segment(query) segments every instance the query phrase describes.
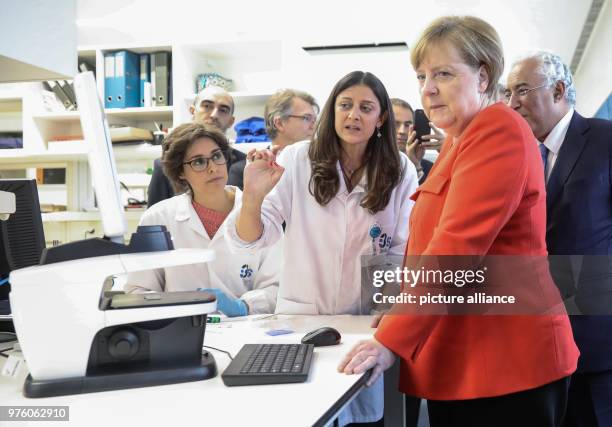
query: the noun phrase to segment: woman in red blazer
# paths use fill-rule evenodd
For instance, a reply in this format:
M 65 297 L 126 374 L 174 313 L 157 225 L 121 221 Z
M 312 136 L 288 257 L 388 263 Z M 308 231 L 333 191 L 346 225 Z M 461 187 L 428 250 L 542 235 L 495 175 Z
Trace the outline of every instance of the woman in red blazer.
M 423 106 L 432 123 L 447 133 L 445 144 L 427 179 L 412 197 L 416 202 L 411 215 L 407 255 L 512 255 L 545 256 L 546 203 L 543 168 L 535 140 L 526 122 L 516 113 L 501 103 L 493 104 L 497 82 L 503 70 L 503 53 L 497 33 L 489 24 L 476 17 L 444 17 L 436 20 L 425 30 L 412 52 L 411 60 L 419 81 Z M 399 357 L 401 362 L 400 389 L 410 395 L 427 398 L 431 426 L 560 426 L 565 412 L 569 376 L 576 368 L 578 355 L 567 316 L 561 315 L 477 316 L 390 315 L 383 317 L 373 340 L 363 342 L 354 347 L 339 366 L 340 371 L 350 374 L 373 368 L 372 382 Z

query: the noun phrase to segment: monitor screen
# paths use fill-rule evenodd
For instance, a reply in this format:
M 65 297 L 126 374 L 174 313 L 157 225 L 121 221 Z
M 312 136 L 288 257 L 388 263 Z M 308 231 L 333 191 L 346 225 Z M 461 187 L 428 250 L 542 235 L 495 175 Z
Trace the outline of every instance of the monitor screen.
M 97 92 L 94 76 L 92 72 L 86 72 L 75 75 L 74 83 L 82 130 L 88 151 L 88 159 L 95 193 L 102 221 L 105 236 L 118 243 L 123 243 L 123 237 L 127 230 L 127 224 L 122 203 L 118 178 L 108 124 L 101 101 Z
M 39 264 L 41 254 L 45 246 L 45 240 L 37 188 L 35 180 L 21 179 L 0 179 L 0 190 L 15 194 L 15 213 L 11 214 L 8 220 L 0 221 L 0 284 L 0 315 L 8 314 L 8 296 L 10 289 L 8 278 L 10 271 Z

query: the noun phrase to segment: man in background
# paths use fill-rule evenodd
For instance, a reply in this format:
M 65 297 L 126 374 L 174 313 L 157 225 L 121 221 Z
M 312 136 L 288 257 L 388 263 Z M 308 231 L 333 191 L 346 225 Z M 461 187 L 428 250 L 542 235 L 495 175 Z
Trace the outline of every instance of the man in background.
M 434 149 L 439 152 L 444 138 L 444 134 L 430 124 L 435 133 L 431 135 L 425 135 L 422 142 L 417 140 L 412 136 L 414 125 L 414 110 L 408 102 L 399 98 L 391 98 L 393 113 L 395 118 L 397 146 L 400 151 L 405 153 L 415 166 L 418 174 L 419 184 L 423 183 L 428 175 L 433 165 L 431 161 L 424 159 L 426 149 Z
M 267 133 L 271 140 L 271 149 L 277 153 L 281 151 L 287 146 L 299 141 L 309 139 L 313 134 L 319 107 L 314 98 L 309 94 L 302 91 L 290 89 L 284 89 L 277 92 L 270 97 L 266 103 L 264 113 Z
M 612 269 L 609 261 L 612 250 L 612 121 L 581 117 L 574 109 L 576 95 L 571 72 L 558 55 L 546 52 L 536 52 L 514 63 L 508 78 L 505 95 L 507 103 L 525 119 L 531 128 L 539 146 L 543 161 L 547 196 L 547 220 L 546 241 L 551 260 L 551 270 L 564 298 L 575 301 L 575 309 L 583 315 L 570 316 L 575 340 L 581 353 L 577 370 L 571 379 L 565 426 L 612 426 L 612 316 L 593 315 L 603 300 L 610 314 L 609 298 L 612 279 Z M 573 255 L 587 255 L 579 258 Z
M 305 92 L 291 89 L 283 89 L 272 95 L 266 102 L 264 113 L 267 134 L 271 141 L 270 149 L 278 154 L 287 146 L 302 140 L 308 139 L 312 136 L 319 108 L 314 98 Z M 230 180 L 234 180 L 241 189 L 243 184 L 243 178 L 242 173 L 232 175 L 230 170 Z M 243 172 L 246 163 L 246 158 L 236 163 L 236 168 Z
M 190 108 L 193 122 L 215 126 L 224 133 L 232 126 L 235 120 L 234 113 L 234 100 L 223 88 L 212 86 L 206 88 L 199 92 Z M 161 159 L 155 159 L 153 173 L 148 189 L 148 207 L 160 201 L 174 196 L 174 191 L 169 181 L 163 173 Z M 230 148 L 229 157 L 227 164 L 228 170 L 228 184 L 237 186 L 242 189 L 242 175 L 245 163 L 246 155 L 238 150 Z

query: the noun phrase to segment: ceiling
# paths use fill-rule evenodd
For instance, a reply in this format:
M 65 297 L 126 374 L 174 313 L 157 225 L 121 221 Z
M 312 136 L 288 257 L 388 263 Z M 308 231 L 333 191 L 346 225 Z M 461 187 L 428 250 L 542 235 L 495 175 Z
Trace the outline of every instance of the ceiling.
M 191 41 L 198 43 L 207 41 L 218 42 L 235 40 L 266 39 L 289 41 L 303 46 L 405 41 L 410 45 L 426 25 L 435 17 L 451 14 L 480 16 L 489 22 L 498 30 L 504 45 L 506 60 L 510 61 L 525 50 L 546 49 L 558 53 L 567 63 L 571 61 L 591 4 L 591 0 L 432 0 L 426 1 L 372 0 L 311 0 L 305 1 L 253 0 L 234 0 L 230 2 L 175 0 L 170 1 L 154 0 L 77 0 L 78 45 L 118 43 L 161 43 Z

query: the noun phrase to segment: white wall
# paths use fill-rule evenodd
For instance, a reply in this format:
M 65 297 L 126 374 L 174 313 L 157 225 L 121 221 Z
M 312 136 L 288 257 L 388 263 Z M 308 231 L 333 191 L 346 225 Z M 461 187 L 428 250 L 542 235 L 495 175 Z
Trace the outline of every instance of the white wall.
M 76 12 L 76 0 L 3 0 L 1 4 L 0 21 L 0 82 L 46 80 L 56 79 L 74 75 L 77 70 L 77 59 L 76 55 L 77 33 L 75 22 Z
M 279 0 L 233 0 L 228 3 L 182 0 L 107 0 L 103 3 L 98 0 L 78 0 L 79 45 L 129 44 L 208 43 L 247 42 L 254 40 L 282 40 L 284 47 L 282 69 L 276 79 L 278 88 L 291 86 L 311 92 L 322 105 L 336 81 L 346 72 L 356 69 L 372 71 L 384 82 L 391 96 L 404 98 L 416 106 L 420 104 L 416 83 L 407 53 L 356 53 L 320 56 L 316 57 L 305 54 L 299 46 L 395 42 L 404 41 L 411 45 L 425 25 L 438 16 L 452 14 L 472 14 L 487 20 L 498 30 L 503 43 L 507 63 L 525 50 L 546 49 L 557 52 L 565 61 L 570 62 L 591 2 L 579 0 L 429 0 L 425 2 L 414 0 L 310 0 L 306 2 L 283 2 Z
M 575 76 L 575 83 L 577 95 L 576 109 L 582 114 L 588 117 L 593 116 L 612 91 L 612 1 L 609 0 L 605 2 L 588 44 L 587 45 L 581 62 Z

